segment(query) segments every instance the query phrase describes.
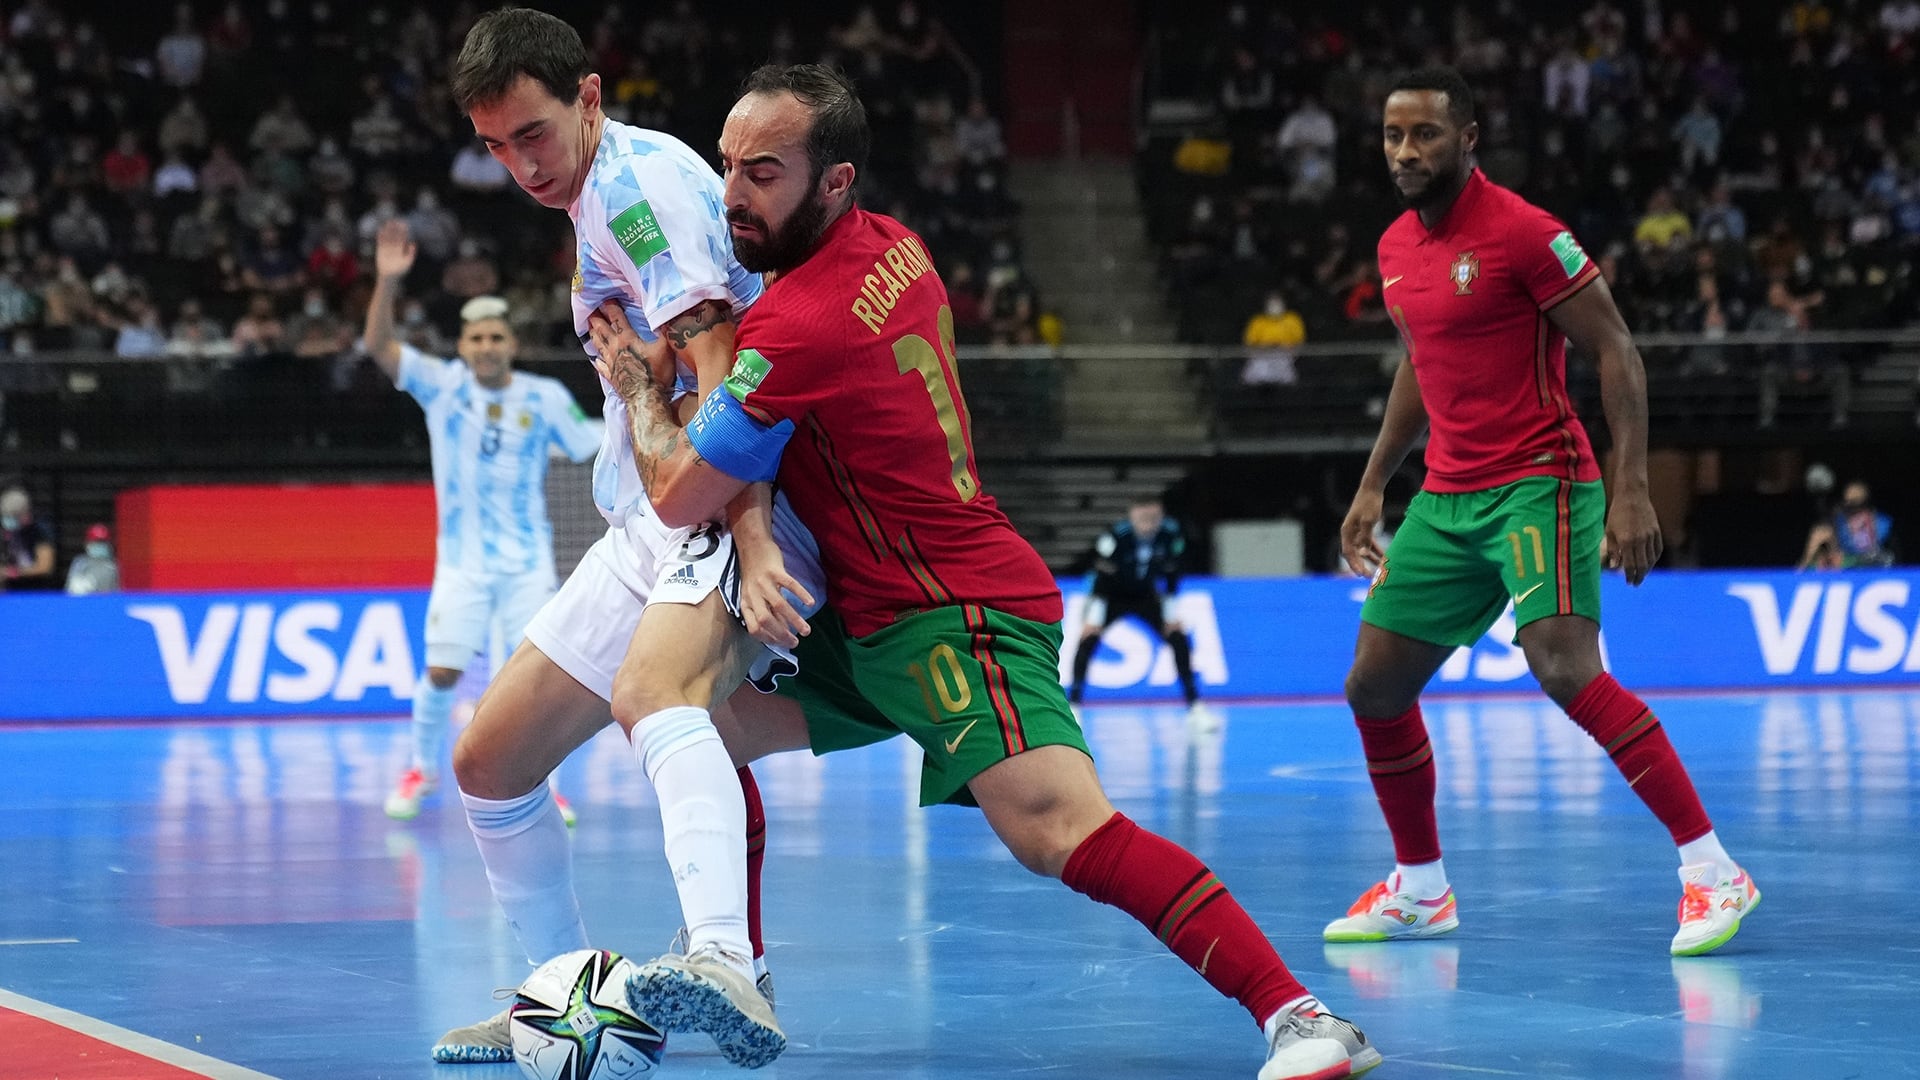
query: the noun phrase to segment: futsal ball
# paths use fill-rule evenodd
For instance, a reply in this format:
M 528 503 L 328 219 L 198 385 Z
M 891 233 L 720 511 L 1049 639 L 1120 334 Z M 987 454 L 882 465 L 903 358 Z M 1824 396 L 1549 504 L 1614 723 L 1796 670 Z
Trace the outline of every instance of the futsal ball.
M 651 1073 L 661 1060 L 665 1035 L 630 1011 L 625 987 L 634 970 L 632 963 L 618 954 L 602 950 L 580 950 L 559 956 L 538 967 L 518 989 L 509 1014 L 512 1049 L 523 1074 L 533 1080 L 623 1080 Z

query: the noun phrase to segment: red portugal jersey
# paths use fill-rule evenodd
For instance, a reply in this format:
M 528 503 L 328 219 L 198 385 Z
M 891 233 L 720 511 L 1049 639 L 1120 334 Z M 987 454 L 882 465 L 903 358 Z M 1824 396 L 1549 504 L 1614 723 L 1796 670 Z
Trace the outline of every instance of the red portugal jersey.
M 1454 205 L 1430 232 L 1411 209 L 1390 225 L 1377 246 L 1383 299 L 1408 348 L 1430 425 L 1425 489 L 1445 493 L 1484 490 L 1537 474 L 1585 482 L 1601 476 L 1585 430 L 1572 409 L 1565 385 L 1566 341 L 1546 313 L 1599 277 L 1599 270 L 1564 225 L 1545 211 L 1490 181 L 1476 168 Z
M 894 219 L 855 208 L 830 226 L 814 255 L 776 280 L 737 325 L 738 358 L 728 387 L 755 418 L 768 425 L 793 424 L 778 472 L 778 484 L 819 543 L 833 606 L 855 636 L 870 634 L 905 614 L 936 607 L 973 603 L 1046 624 L 1062 619 L 1062 599 L 1049 569 L 978 483 L 968 410 L 961 392 L 949 298 L 920 239 Z

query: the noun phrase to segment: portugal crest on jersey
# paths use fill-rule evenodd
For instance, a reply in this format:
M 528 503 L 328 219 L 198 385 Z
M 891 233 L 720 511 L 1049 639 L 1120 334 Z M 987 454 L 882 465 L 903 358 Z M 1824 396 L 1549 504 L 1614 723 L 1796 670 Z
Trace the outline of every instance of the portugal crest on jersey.
M 1451 278 L 1456 286 L 1456 295 L 1471 295 L 1471 284 L 1479 277 L 1480 264 L 1474 253 L 1470 251 L 1461 253 L 1456 257 L 1451 270 Z

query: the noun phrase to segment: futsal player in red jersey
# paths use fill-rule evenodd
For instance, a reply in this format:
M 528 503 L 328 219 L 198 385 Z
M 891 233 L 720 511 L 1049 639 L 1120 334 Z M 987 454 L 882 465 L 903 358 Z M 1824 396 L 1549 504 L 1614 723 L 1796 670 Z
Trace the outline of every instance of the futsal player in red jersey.
M 1382 1060 L 1358 1029 L 1329 1013 L 1289 972 L 1258 927 L 1214 875 L 1189 852 L 1137 826 L 1108 802 L 1058 678 L 1062 602 L 1050 572 L 980 486 L 956 364 L 948 296 L 920 239 L 891 218 L 860 210 L 853 197 L 870 139 L 863 106 L 843 75 L 815 65 L 761 68 L 728 117 L 720 147 L 734 249 L 742 265 L 774 277 L 763 297 L 739 322 L 736 365 L 722 387 L 704 387 L 701 408 L 682 433 L 665 407 L 666 367 L 654 367 L 616 309 L 594 329 L 611 382 L 629 401 L 638 466 L 657 511 L 668 522 L 695 522 L 715 516 L 750 481 L 775 479 L 819 544 L 831 609 L 807 627 L 752 566 L 743 568 L 742 615 L 764 640 L 790 643 L 795 630 L 806 632 L 792 697 L 771 708 L 733 698 L 743 718 L 716 717 L 738 759 L 803 745 L 820 754 L 907 734 L 925 750 L 921 800 L 976 804 L 1021 865 L 1136 917 L 1220 992 L 1241 1002 L 1264 1029 L 1269 1049 L 1259 1080 L 1356 1076 Z M 654 990 L 629 988 L 643 1014 Z
M 1324 930 L 1328 941 L 1383 941 L 1444 935 L 1458 927 L 1455 898 L 1442 862 L 1435 815 L 1435 765 L 1418 695 L 1455 648 L 1476 643 L 1512 600 L 1520 645 L 1541 688 L 1602 746 L 1679 848 L 1683 889 L 1673 955 L 1709 953 L 1732 938 L 1761 893 L 1722 846 L 1681 762 L 1651 709 L 1603 669 L 1599 647 L 1599 577 L 1603 561 L 1638 586 L 1661 553 L 1661 536 L 1647 490 L 1645 372 L 1627 329 L 1596 266 L 1561 222 L 1486 178 L 1472 163 L 1478 135 L 1470 89 L 1455 70 L 1433 67 L 1404 76 L 1386 100 L 1383 132 L 1387 162 L 1408 210 L 1383 234 L 1378 250 L 1384 300 L 1406 346 L 1374 449 L 1341 533 L 1344 556 L 1356 573 L 1373 573 L 1346 693 L 1358 724 L 1370 775 L 1395 844 L 1397 868 Z M 1613 498 L 1609 507 L 1597 461 L 1566 393 L 1567 341 L 1598 358 L 1604 408 L 1613 440 Z M 1372 540 L 1386 485 L 1423 429 L 1429 429 L 1426 482 L 1385 554 Z

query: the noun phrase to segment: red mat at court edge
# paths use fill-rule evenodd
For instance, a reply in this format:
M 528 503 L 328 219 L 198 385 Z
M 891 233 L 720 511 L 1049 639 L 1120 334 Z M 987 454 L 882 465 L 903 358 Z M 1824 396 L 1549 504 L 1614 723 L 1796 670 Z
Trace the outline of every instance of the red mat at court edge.
M 91 1034 L 48 1019 L 0 1006 L 0 1046 L 5 1048 L 0 1074 L 6 1080 L 227 1080 L 261 1076 L 251 1071 L 223 1064 L 197 1054 L 99 1023 L 100 1035 Z M 134 1041 L 166 1056 L 192 1061 L 195 1067 L 173 1064 L 120 1044 Z

